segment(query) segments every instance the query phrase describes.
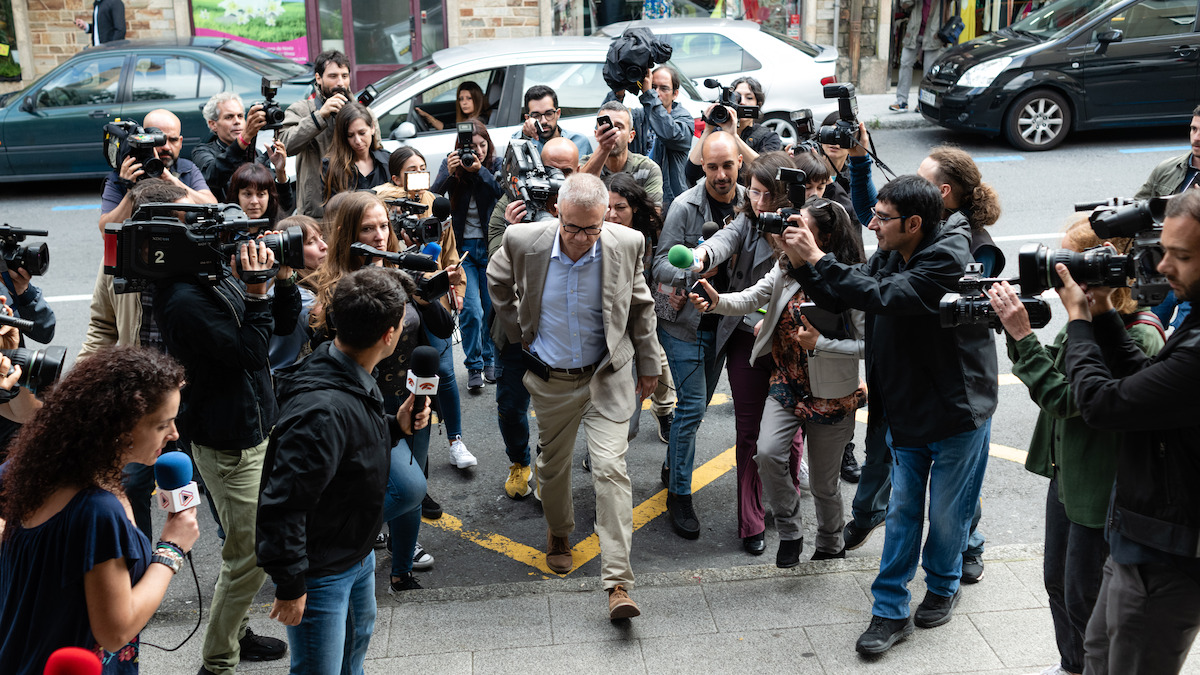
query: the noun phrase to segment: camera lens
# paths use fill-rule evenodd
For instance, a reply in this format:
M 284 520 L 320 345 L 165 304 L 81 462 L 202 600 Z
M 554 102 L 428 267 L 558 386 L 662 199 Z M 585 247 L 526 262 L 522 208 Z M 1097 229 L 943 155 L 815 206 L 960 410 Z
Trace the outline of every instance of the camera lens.
M 30 275 L 37 276 L 43 275 L 47 272 L 49 264 L 49 251 L 48 246 L 44 241 L 40 243 L 20 246 L 16 252 L 13 262 L 18 267 L 25 269 Z
M 1064 264 L 1076 282 L 1095 286 L 1118 287 L 1126 286 L 1131 272 L 1128 256 L 1116 254 L 1108 247 L 1098 247 L 1081 253 L 1065 249 L 1051 249 L 1040 244 L 1028 244 L 1019 249 L 1018 264 L 1020 282 L 1023 292 L 1036 294 L 1049 289 L 1062 287 L 1062 281 L 1055 268 L 1058 263 Z
M 758 216 L 758 221 L 757 228 L 760 233 L 769 234 L 781 235 L 786 227 L 787 222 L 779 213 L 763 213 Z
M 730 115 L 728 109 L 722 105 L 712 108 L 708 115 L 709 119 L 713 124 L 718 126 L 726 124 L 730 119 Z
M 11 360 L 14 367 L 21 366 L 22 372 L 17 384 L 36 394 L 56 381 L 61 374 L 66 357 L 66 347 L 52 346 L 44 349 L 35 350 L 24 348 L 19 348 L 0 352 Z
M 274 252 L 275 258 L 281 265 L 301 269 L 305 267 L 303 246 L 304 242 L 303 229 L 298 226 L 291 226 L 281 233 L 265 235 L 262 240 L 267 247 Z
M 145 176 L 156 178 L 160 177 L 165 170 L 165 166 L 162 161 L 156 156 L 152 156 L 141 164 Z

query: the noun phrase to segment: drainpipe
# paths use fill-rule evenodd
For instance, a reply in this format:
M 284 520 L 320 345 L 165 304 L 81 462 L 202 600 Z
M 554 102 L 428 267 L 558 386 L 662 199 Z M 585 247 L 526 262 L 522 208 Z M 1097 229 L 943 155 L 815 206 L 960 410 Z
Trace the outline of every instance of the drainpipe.
M 850 0 L 849 34 L 848 39 L 848 46 L 851 74 L 850 80 L 857 84 L 859 79 L 861 47 L 861 37 L 863 0 Z
M 840 32 L 840 0 L 834 0 L 833 36 L 833 45 L 836 49 L 839 45 Z

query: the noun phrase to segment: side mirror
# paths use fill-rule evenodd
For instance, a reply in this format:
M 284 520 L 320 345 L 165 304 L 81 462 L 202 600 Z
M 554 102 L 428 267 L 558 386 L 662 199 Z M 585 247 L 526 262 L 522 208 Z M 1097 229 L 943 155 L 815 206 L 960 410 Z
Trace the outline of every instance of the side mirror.
M 415 137 L 417 132 L 414 124 L 410 122 L 406 121 L 399 125 L 393 135 L 393 138 L 400 140 L 404 140 Z
M 32 113 L 35 109 L 35 103 L 33 95 L 29 95 L 24 98 L 19 109 L 24 112 Z
M 1104 55 L 1110 43 L 1123 41 L 1123 31 L 1118 29 L 1111 29 L 1097 33 L 1096 38 L 1098 43 L 1094 51 L 1095 55 Z

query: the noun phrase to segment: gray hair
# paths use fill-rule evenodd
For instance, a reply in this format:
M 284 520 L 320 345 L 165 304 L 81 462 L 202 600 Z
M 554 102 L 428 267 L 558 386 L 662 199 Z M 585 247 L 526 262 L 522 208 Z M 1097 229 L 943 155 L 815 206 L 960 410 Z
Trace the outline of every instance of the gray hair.
M 558 200 L 559 208 L 568 203 L 586 209 L 592 209 L 603 206 L 606 210 L 609 202 L 609 189 L 598 176 L 588 173 L 576 172 L 566 179 L 559 191 Z
M 203 116 L 206 121 L 217 121 L 219 116 L 218 109 L 219 105 L 228 101 L 237 101 L 244 109 L 245 107 L 240 95 L 236 93 L 226 91 L 213 95 L 205 104 L 203 108 Z

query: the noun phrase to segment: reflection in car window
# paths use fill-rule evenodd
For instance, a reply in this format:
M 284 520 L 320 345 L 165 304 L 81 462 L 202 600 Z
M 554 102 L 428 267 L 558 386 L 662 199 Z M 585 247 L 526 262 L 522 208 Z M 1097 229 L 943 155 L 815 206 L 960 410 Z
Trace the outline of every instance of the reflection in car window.
M 310 69 L 289 59 L 264 49 L 244 43 L 228 39 L 217 51 L 240 62 L 261 74 L 272 74 L 268 70 L 289 77 L 295 77 L 312 73 Z
M 1033 12 L 1023 19 L 1010 26 L 1013 31 L 1030 34 L 1041 38 L 1055 39 L 1064 35 L 1075 29 L 1080 23 L 1090 20 L 1110 10 L 1125 0 L 1061 0 L 1049 4 Z
M 121 70 L 125 57 L 121 55 L 95 59 L 77 63 L 50 79 L 37 95 L 37 107 L 60 107 L 82 105 L 95 105 L 115 102 L 118 90 Z
M 190 99 L 200 97 L 200 65 L 194 60 L 176 56 L 155 55 L 136 57 L 133 75 L 133 86 L 132 99 L 136 101 Z M 212 80 L 206 78 L 206 83 Z
M 1168 36 L 1192 32 L 1195 22 L 1196 0 L 1144 0 L 1125 9 L 1096 26 L 1096 31 L 1119 30 L 1123 31 L 1123 40 Z
M 672 59 L 685 73 L 700 72 L 712 77 L 744 70 L 743 63 L 746 54 L 738 44 L 721 35 L 713 33 L 690 33 L 667 35 L 673 49 Z
M 595 114 L 609 89 L 603 78 L 602 72 L 603 64 L 598 62 L 527 65 L 525 69 L 525 90 L 536 84 L 544 84 L 552 88 L 557 94 L 561 117 Z

